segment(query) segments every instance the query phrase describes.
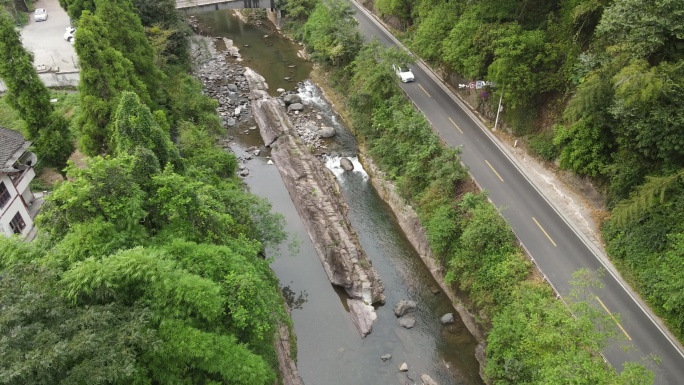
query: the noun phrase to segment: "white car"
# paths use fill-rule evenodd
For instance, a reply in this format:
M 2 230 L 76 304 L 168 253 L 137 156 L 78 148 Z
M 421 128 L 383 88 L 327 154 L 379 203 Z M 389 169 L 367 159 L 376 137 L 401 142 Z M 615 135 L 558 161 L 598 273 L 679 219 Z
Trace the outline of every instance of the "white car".
M 46 21 L 48 17 L 48 14 L 46 9 L 44 8 L 39 8 L 34 11 L 34 19 L 36 22 L 41 21 Z
M 396 74 L 400 79 L 401 81 L 405 83 L 407 82 L 411 82 L 415 80 L 415 78 L 411 70 L 408 66 L 404 65 L 397 65 L 395 64 L 392 66 Z
M 65 29 L 64 39 L 69 42 L 72 43 L 74 42 L 76 29 L 77 28 L 73 27 L 70 26 Z

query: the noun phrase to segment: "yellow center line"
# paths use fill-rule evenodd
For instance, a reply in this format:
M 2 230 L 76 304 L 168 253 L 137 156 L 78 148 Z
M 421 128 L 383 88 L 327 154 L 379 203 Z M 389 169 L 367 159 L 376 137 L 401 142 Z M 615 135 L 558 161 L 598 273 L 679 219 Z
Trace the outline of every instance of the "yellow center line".
M 449 117 L 450 122 L 456 127 L 461 134 L 463 134 L 463 132 L 457 124 L 453 121 L 451 117 Z
M 553 240 L 549 235 L 539 223 L 536 219 L 537 218 L 532 217 L 533 220 L 544 234 L 545 234 L 554 247 L 558 247 L 557 246 Z
M 421 86 L 423 85 L 418 84 L 418 85 L 425 93 L 428 97 L 431 97 L 429 93 Z
M 595 296 L 596 299 L 601 305 L 604 309 L 617 325 L 620 329 L 631 342 L 631 338 L 622 326 L 608 309 L 600 299 L 598 296 Z
M 489 162 L 486 159 L 485 161 L 487 164 L 499 179 L 503 182 L 504 180 L 502 178 Z

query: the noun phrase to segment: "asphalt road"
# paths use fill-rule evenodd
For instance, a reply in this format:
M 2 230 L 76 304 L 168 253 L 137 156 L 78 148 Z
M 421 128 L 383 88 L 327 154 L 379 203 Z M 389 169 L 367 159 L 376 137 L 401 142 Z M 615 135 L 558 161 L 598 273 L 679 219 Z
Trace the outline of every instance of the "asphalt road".
M 412 66 L 416 82 L 401 85 L 404 90 L 431 123 L 445 142 L 451 146 L 462 146 L 462 160 L 478 184 L 487 191 L 492 202 L 499 208 L 519 239 L 550 282 L 560 294 L 566 296 L 572 289 L 570 282 L 575 271 L 585 268 L 595 271 L 602 269 L 607 272 L 601 280 L 605 287 L 593 290 L 597 308 L 602 309 L 615 317 L 615 326 L 622 340 L 613 341 L 603 353 L 607 360 L 620 372 L 625 362 L 643 362 L 643 357 L 653 354 L 661 360 L 657 367 L 650 366 L 656 375 L 655 384 L 659 385 L 684 383 L 684 354 L 673 339 L 657 324 L 647 310 L 640 305 L 626 287 L 604 264 L 591 245 L 579 235 L 519 169 L 493 136 L 457 99 L 441 82 L 435 75 L 421 65 Z M 385 46 L 397 46 L 398 42 L 363 9 L 353 2 L 360 30 L 366 39 L 376 38 Z

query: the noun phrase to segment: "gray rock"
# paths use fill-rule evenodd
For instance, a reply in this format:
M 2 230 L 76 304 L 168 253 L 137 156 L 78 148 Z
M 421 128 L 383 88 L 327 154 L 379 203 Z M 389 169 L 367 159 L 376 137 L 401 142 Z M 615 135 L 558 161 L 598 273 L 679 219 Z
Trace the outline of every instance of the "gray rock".
M 408 367 L 407 362 L 406 364 L 405 362 L 400 365 L 399 370 L 402 372 L 406 372 L 408 371 Z
M 397 317 L 401 317 L 408 313 L 409 312 L 414 311 L 417 307 L 417 305 L 415 301 L 408 300 L 404 299 L 403 299 L 398 303 L 396 304 L 394 308 L 394 312 Z
M 285 92 L 285 89 L 281 88 L 278 88 L 276 91 L 276 92 L 281 93 Z
M 430 376 L 426 374 L 422 374 L 421 376 L 421 380 L 423 385 L 438 385 L 436 381 L 433 380 Z
M 340 161 L 340 166 L 343 170 L 347 171 L 351 171 L 354 170 L 354 166 L 352 162 L 347 158 L 342 158 Z
M 249 171 L 248 169 L 244 169 L 239 172 L 239 174 L 240 176 L 245 177 L 249 175 Z
M 294 112 L 302 111 L 304 108 L 303 104 L 299 103 L 294 103 L 288 106 L 288 111 L 296 111 Z
M 414 327 L 415 323 L 415 318 L 409 316 L 405 316 L 398 319 L 398 321 L 399 325 L 407 329 L 410 329 Z
M 254 150 L 254 154 L 255 156 L 259 156 L 260 152 L 260 150 L 256 149 L 258 150 Z
M 385 362 L 391 359 L 392 358 L 391 354 L 386 354 L 380 357 L 383 362 Z
M 328 251 L 317 254 L 331 283 L 343 287 L 350 298 L 363 299 L 364 303 L 383 303 L 385 299 L 382 282 L 376 270 L 368 263 L 357 263 L 366 259 L 365 253 L 359 248 L 355 237 L 349 231 L 352 227 L 345 215 L 345 205 L 334 193 L 338 188 L 336 179 L 330 177 L 330 172 L 320 160 L 311 154 L 296 132 L 292 119 L 278 103 L 282 98 L 273 98 L 269 96 L 263 77 L 248 69 L 245 73 L 253 99 L 250 105 L 250 111 L 259 127 L 264 144 L 272 150 L 270 154 L 284 178 L 287 189 L 299 214 L 307 223 L 306 228 L 317 229 L 308 233 L 317 249 Z M 332 243 L 336 243 L 334 248 L 325 248 Z
M 454 315 L 453 313 L 448 313 L 441 317 L 441 322 L 443 325 L 452 324 L 455 322 Z
M 226 118 L 225 121 L 226 126 L 231 127 L 235 126 L 237 122 L 236 123 L 236 119 L 232 118 Z
M 349 307 L 352 321 L 357 328 L 362 338 L 368 335 L 372 330 L 373 323 L 377 317 L 374 306 L 365 304 L 363 301 L 356 299 L 347 299 L 347 303 Z
M 227 85 L 228 90 L 232 92 L 237 92 L 238 90 L 237 84 L 231 83 Z
M 236 107 L 238 108 L 235 108 L 234 112 L 234 116 L 239 116 L 241 114 L 242 110 L 242 108 L 240 107 Z
M 296 103 L 301 103 L 301 98 L 296 94 L 287 94 L 289 95 L 285 95 L 283 99 L 286 105 L 288 105 Z
M 318 130 L 318 134 L 320 138 L 329 138 L 333 137 L 336 133 L 335 129 L 333 127 L 323 126 Z

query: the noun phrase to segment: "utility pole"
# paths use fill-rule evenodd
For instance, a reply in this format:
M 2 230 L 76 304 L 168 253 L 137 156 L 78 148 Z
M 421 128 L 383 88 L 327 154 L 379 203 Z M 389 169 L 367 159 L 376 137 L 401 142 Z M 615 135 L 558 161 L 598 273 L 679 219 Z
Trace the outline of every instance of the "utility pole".
M 503 93 L 502 93 L 499 101 L 497 111 L 494 128 L 493 129 L 494 132 L 495 130 L 496 132 L 499 119 L 499 116 L 502 109 L 502 103 Z

